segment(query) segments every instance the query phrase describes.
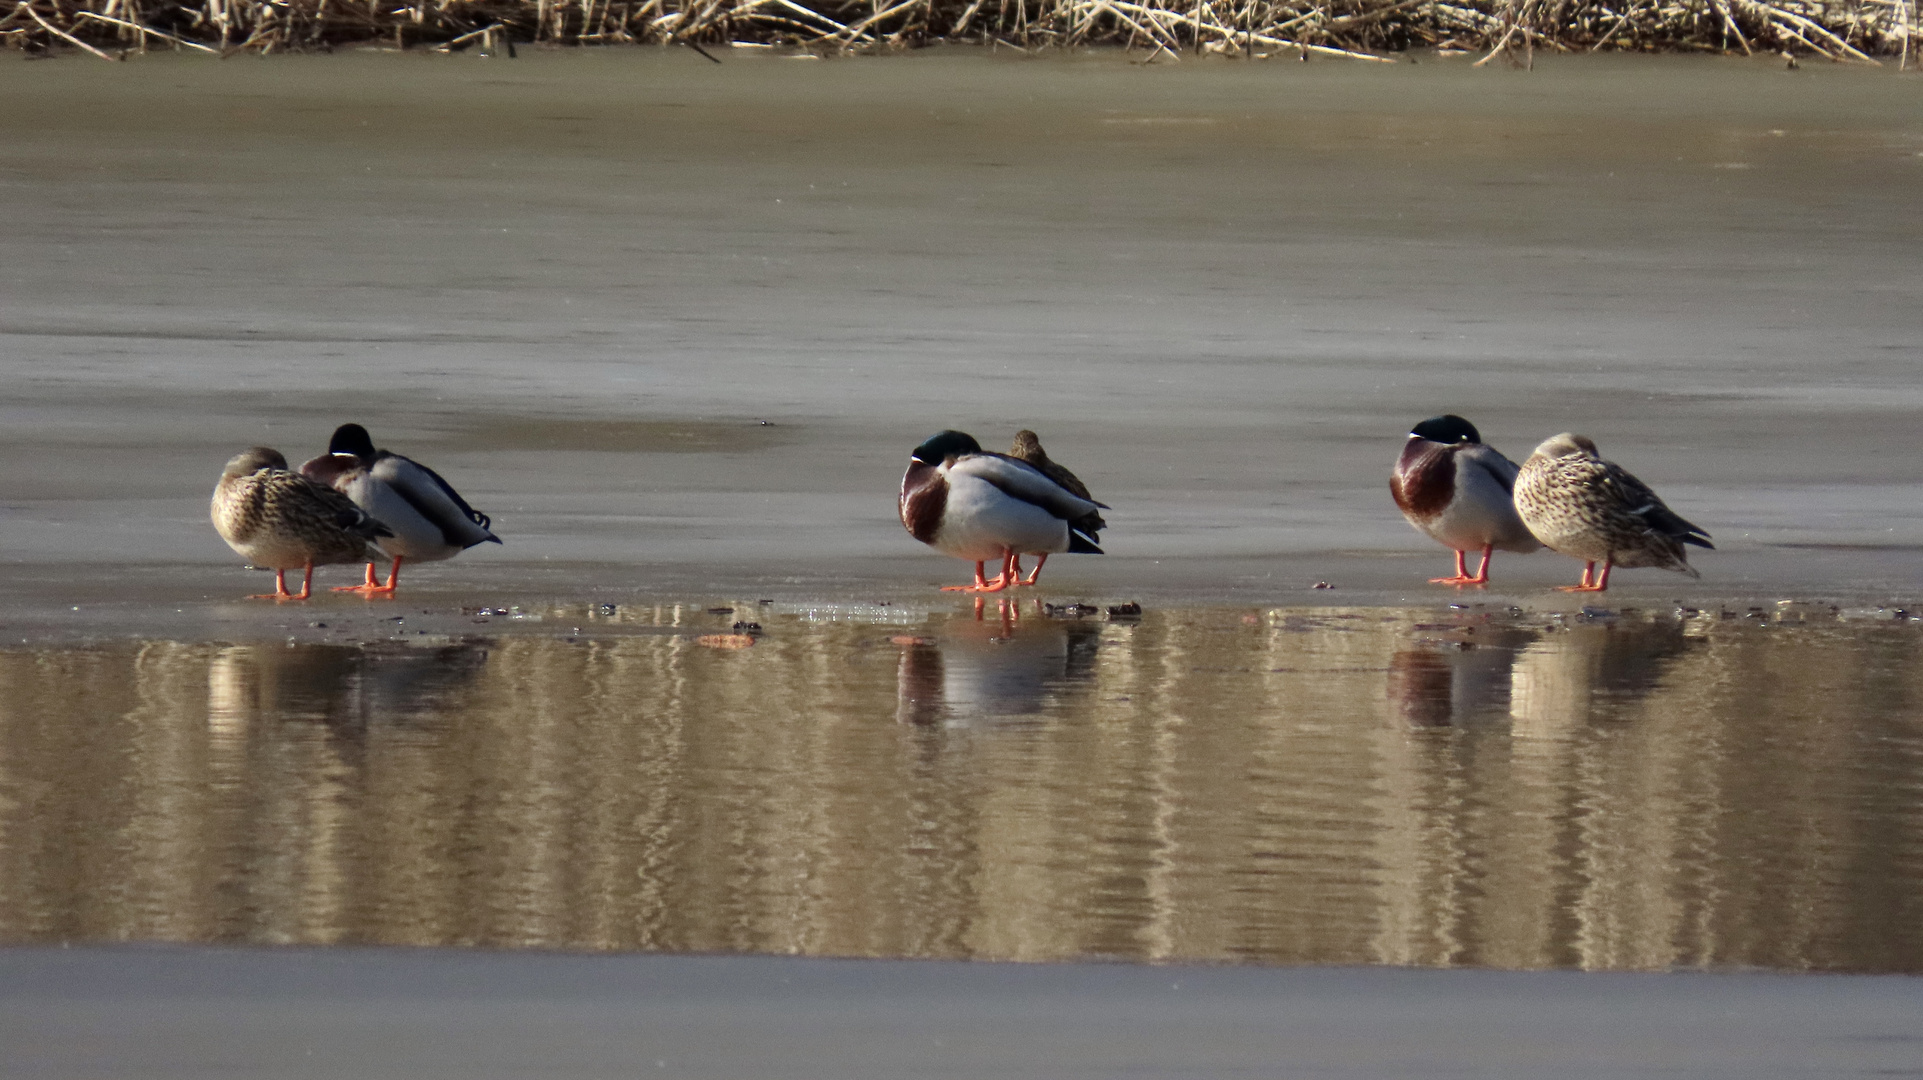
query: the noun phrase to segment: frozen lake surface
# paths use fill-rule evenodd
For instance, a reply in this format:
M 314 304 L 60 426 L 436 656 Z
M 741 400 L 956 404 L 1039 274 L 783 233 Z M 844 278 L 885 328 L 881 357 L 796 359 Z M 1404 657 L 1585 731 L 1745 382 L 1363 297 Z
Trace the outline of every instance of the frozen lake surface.
M 83 948 L 0 951 L 0 1037 L 9 1043 L 9 1077 L 196 1078 L 229 1072 L 261 1077 L 478 1078 L 650 1076 L 723 1080 L 759 1076 L 818 1080 L 968 1080 L 979 1077 L 1093 1080 L 1140 1074 L 1212 1080 L 1275 1075 L 1330 1080 L 1406 1075 L 1447 1078 L 1516 1075 L 1592 1080 L 1689 1077 L 1743 1080 L 1899 1075 L 1914 1070 L 1919 999 L 1913 980 L 1880 978 L 1482 972 L 873 962 L 761 957 L 576 956 L 329 949 L 268 950 Z
M 1582 431 L 1716 536 L 1700 585 L 1649 570 L 1618 576 L 1618 587 L 1650 597 L 1910 596 L 1923 540 L 1923 467 L 1908 441 L 1921 415 L 1923 117 L 1916 80 L 1884 71 L 1701 59 L 1544 57 L 1534 72 L 1470 70 L 1465 61 L 1130 65 L 1112 53 L 1043 61 L 940 51 L 885 62 L 638 51 L 530 53 L 519 60 L 387 55 L 0 64 L 0 373 L 7 381 L 0 489 L 6 584 L 24 596 L 51 580 L 50 604 L 99 594 L 183 603 L 259 590 L 206 525 L 204 499 L 228 455 L 261 441 L 303 460 L 345 419 L 437 466 L 491 515 L 507 544 L 416 576 L 466 593 L 641 592 L 784 584 L 801 595 L 922 588 L 959 570 L 911 542 L 894 521 L 893 494 L 909 448 L 943 426 L 973 431 L 992 447 L 1028 425 L 1114 508 L 1107 559 L 1058 559 L 1049 576 L 1068 591 L 1297 603 L 1321 579 L 1352 591 L 1339 602 L 1421 600 L 1447 558 L 1401 523 L 1383 488 L 1402 436 L 1416 419 L 1455 410 L 1515 458 L 1557 431 Z M 1531 597 L 1576 575 L 1568 559 L 1499 559 L 1498 580 Z

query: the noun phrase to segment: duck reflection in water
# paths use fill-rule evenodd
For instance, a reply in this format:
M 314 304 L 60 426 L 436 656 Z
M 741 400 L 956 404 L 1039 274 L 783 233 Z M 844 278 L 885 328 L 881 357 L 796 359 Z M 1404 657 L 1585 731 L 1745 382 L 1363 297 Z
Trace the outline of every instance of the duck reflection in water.
M 417 723 L 454 710 L 462 693 L 486 664 L 487 648 L 475 642 L 432 647 L 378 644 L 364 646 L 247 644 L 223 647 L 209 666 L 209 724 L 217 730 L 231 729 L 256 719 L 318 721 L 337 728 L 363 728 L 371 723 Z
M 1535 637 L 1530 631 L 1481 625 L 1474 634 L 1452 633 L 1448 639 L 1438 640 L 1425 636 L 1394 653 L 1390 660 L 1387 697 L 1394 714 L 1401 721 L 1413 727 L 1450 727 L 1503 716 L 1511 679 L 1511 670 L 1519 651 Z
M 1073 685 L 1092 681 L 1102 627 L 1095 622 L 1047 618 L 1034 610 L 1024 616 L 1017 602 L 1001 600 L 991 615 L 978 599 L 972 617 L 955 618 L 939 625 L 930 636 L 896 639 L 903 644 L 898 667 L 897 722 L 958 727 L 1032 717 L 1045 710 L 1052 696 Z
M 1444 640 L 1424 639 L 1396 652 L 1389 663 L 1388 698 L 1398 720 L 1415 727 L 1443 727 L 1508 717 L 1515 735 L 1545 735 L 1589 721 L 1601 702 L 1640 697 L 1656 687 L 1668 665 L 1689 646 L 1679 624 L 1662 620 L 1611 619 L 1585 620 L 1568 627 L 1550 631 L 1481 626 L 1473 636 L 1457 631 Z
M 1676 620 L 1610 619 L 1586 620 L 1542 635 L 1518 654 L 1510 679 L 1510 713 L 1514 735 L 1530 737 L 1555 737 L 1591 721 L 1612 703 L 1641 698 L 1655 688 L 1673 662 L 1696 643 Z

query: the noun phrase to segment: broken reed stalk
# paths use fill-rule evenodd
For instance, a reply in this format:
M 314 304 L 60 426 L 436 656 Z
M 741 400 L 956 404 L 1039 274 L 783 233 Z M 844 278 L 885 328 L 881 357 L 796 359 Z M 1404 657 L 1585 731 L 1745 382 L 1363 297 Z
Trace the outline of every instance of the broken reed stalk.
M 454 52 L 480 40 L 489 55 L 512 54 L 514 42 L 570 45 L 611 43 L 784 45 L 841 52 L 881 50 L 966 40 L 1024 49 L 1107 45 L 1148 51 L 1148 61 L 1189 52 L 1252 57 L 1261 49 L 1371 61 L 1414 47 L 1476 52 L 1484 66 L 1517 49 L 1669 51 L 1814 54 L 1840 61 L 1876 63 L 1876 55 L 1895 56 L 1905 70 L 1911 65 L 1917 0 L 1436 0 L 977 0 L 399 0 L 152 0 L 137 7 L 125 0 L 16 0 L 0 23 L 0 40 L 17 48 L 45 49 L 59 42 L 113 60 L 107 48 L 143 47 L 149 39 L 203 52 L 305 50 L 380 39 Z
M 1899 66 L 1899 71 L 1908 69 L 1914 31 L 1916 4 L 1916 0 L 1907 0 L 1904 10 L 1904 15 L 1901 52 Z
M 23 2 L 20 6 L 35 22 L 52 35 L 105 60 L 115 61 L 119 58 L 108 54 L 50 23 L 28 4 Z
M 89 11 L 80 11 L 80 17 L 136 31 L 144 37 L 158 38 L 191 49 L 217 55 L 219 51 L 211 47 L 145 26 Z

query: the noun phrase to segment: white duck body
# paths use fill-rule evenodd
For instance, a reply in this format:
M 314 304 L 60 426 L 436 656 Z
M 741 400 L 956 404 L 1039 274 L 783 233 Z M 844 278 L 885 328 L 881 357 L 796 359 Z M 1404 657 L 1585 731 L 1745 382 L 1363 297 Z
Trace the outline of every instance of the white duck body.
M 468 515 L 472 513 L 438 474 L 403 456 L 387 453 L 378 455 L 372 467 L 348 470 L 335 485 L 354 502 L 387 525 L 396 535 L 380 540 L 379 547 L 390 557 L 399 555 L 410 561 L 435 561 L 449 559 L 469 547 L 498 538 Z
M 1096 510 L 1093 503 L 1070 494 L 1031 466 L 1005 458 L 984 454 L 955 460 L 937 468 L 948 487 L 947 504 L 931 545 L 945 553 L 971 561 L 994 561 L 1010 551 L 1021 553 L 1061 553 L 1070 550 L 1069 520 Z
M 1520 467 L 1486 444 L 1473 444 L 1453 447 L 1454 473 L 1454 495 L 1437 515 L 1426 521 L 1411 520 L 1417 528 L 1447 547 L 1463 551 L 1476 551 L 1487 545 L 1506 551 L 1530 554 L 1543 546 L 1522 522 L 1514 506 L 1512 491 Z
M 489 530 L 489 518 L 473 509 L 443 478 L 426 466 L 398 454 L 375 448 L 366 430 L 357 424 L 345 424 L 336 430 L 327 453 L 302 465 L 301 473 L 340 492 L 374 516 L 388 515 L 395 522 L 387 527 L 395 534 L 377 545 L 388 558 L 409 561 L 435 561 L 447 559 L 482 542 L 500 542 Z
M 1076 495 L 1030 464 L 999 454 L 983 452 L 973 439 L 960 432 L 945 432 L 917 448 L 902 482 L 899 508 L 903 524 L 913 537 L 945 553 L 975 563 L 997 562 L 1014 553 L 1100 553 L 1101 549 L 1072 526 L 1098 510 L 1100 505 Z

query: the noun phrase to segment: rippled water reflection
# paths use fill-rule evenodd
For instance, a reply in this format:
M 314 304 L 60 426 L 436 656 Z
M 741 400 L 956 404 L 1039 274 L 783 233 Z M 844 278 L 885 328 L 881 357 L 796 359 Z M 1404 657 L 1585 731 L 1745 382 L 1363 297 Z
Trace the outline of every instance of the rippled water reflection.
M 1915 622 L 1850 620 L 1827 610 L 1563 619 L 1498 610 L 1151 611 L 1138 620 L 985 612 L 768 611 L 752 648 L 702 645 L 730 616 L 653 608 L 600 619 L 595 635 L 347 645 L 132 643 L 0 651 L 0 940 L 406 943 L 1045 959 L 1068 957 L 1619 968 L 1713 965 L 1923 972 L 1923 724 Z

